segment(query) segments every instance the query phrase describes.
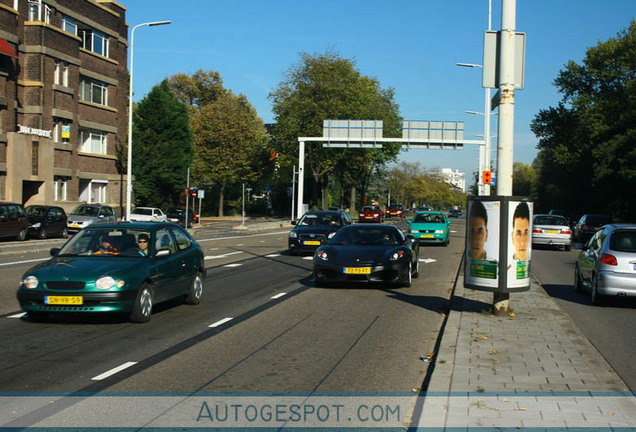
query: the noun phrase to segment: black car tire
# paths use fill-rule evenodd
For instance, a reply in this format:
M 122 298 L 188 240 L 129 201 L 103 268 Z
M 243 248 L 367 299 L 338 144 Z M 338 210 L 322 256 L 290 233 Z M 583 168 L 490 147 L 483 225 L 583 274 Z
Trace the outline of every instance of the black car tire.
M 582 291 L 582 286 L 580 276 L 580 272 L 577 265 L 576 267 L 575 265 L 574 282 L 574 288 L 575 292 L 579 292 Z
M 203 281 L 201 273 L 197 273 L 194 278 L 190 287 L 189 293 L 187 295 L 185 299 L 185 304 L 195 305 L 200 304 L 203 292 Z
M 566 245 L 564 248 L 565 251 L 570 251 L 571 249 L 571 245 Z
M 288 251 L 289 255 L 292 256 L 296 255 L 295 251 L 291 248 L 289 248 Z
M 149 285 L 144 283 L 139 290 L 135 301 L 133 309 L 129 317 L 130 321 L 136 323 L 144 323 L 149 321 L 152 313 L 153 301 L 152 296 L 152 292 Z
M 62 232 L 61 234 L 61 238 L 68 238 L 68 231 L 66 227 L 65 227 Z
M 419 259 L 416 259 L 416 264 L 415 270 L 412 275 L 413 278 L 418 278 L 419 276 Z
M 47 237 L 47 232 L 45 227 L 42 227 L 39 232 L 38 234 L 38 238 L 41 239 L 46 239 Z
M 409 261 L 409 264 L 407 272 L 407 276 L 406 280 L 403 285 L 405 287 L 411 287 L 412 283 L 412 265 Z
M 591 290 L 590 292 L 592 305 L 597 306 L 601 306 L 605 304 L 605 298 L 601 295 L 598 292 L 596 277 L 594 276 L 592 279 L 592 283 Z
M 27 228 L 20 230 L 16 238 L 19 241 L 23 241 L 25 240 L 27 236 L 28 230 Z

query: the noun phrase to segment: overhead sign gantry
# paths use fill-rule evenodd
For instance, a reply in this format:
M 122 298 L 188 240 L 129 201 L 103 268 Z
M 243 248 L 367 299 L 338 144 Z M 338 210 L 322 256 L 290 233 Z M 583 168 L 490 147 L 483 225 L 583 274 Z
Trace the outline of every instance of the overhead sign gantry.
M 323 137 L 299 137 L 299 157 L 297 214 L 299 218 L 303 213 L 305 142 L 323 142 L 323 147 L 334 148 L 382 148 L 384 143 L 399 143 L 408 149 L 414 148 L 429 149 L 447 149 L 452 150 L 463 149 L 463 145 L 484 145 L 484 140 L 464 140 L 464 123 L 453 121 L 403 121 L 402 138 L 383 138 L 383 122 L 379 120 L 323 120 Z

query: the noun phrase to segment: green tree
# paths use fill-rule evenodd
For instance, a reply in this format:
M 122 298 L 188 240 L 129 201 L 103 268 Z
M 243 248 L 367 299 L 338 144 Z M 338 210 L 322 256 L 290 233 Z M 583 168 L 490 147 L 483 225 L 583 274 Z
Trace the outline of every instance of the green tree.
M 175 96 L 165 80 L 158 85 L 154 86 L 147 96 L 137 105 L 133 113 L 133 174 L 135 178 L 133 187 L 135 204 L 164 208 L 179 204 L 179 196 L 185 185 L 187 168 L 191 163 L 193 155 L 192 135 L 189 122 L 188 109 Z
M 334 52 L 312 55 L 302 52 L 300 61 L 288 70 L 283 80 L 270 95 L 276 122 L 274 133 L 281 154 L 280 163 L 290 165 L 298 163 L 298 136 L 322 136 L 323 119 L 364 119 L 383 120 L 385 136 L 399 136 L 401 132 L 401 119 L 397 105 L 394 101 L 394 89 L 382 89 L 377 79 L 364 76 L 356 69 L 353 61 L 344 59 Z M 381 149 L 356 150 L 325 148 L 318 144 L 307 144 L 305 162 L 313 176 L 313 205 L 327 206 L 327 190 L 329 178 L 336 176 L 341 186 L 365 188 L 374 169 L 396 158 L 400 148 L 399 144 L 386 145 Z M 322 199 L 318 198 L 322 188 Z M 341 175 L 344 171 L 350 175 Z
M 541 110 L 532 123 L 532 130 L 539 139 L 538 147 L 540 152 L 535 163 L 540 172 L 537 190 L 537 199 L 544 208 L 556 207 L 565 208 L 574 213 L 599 212 L 608 212 L 621 219 L 636 218 L 636 206 L 629 193 L 636 185 L 636 22 L 632 21 L 628 28 L 620 32 L 617 36 L 588 49 L 582 65 L 570 60 L 556 78 L 555 85 L 564 96 L 558 106 Z
M 214 183 L 218 185 L 219 203 L 219 216 L 224 216 L 224 193 L 228 184 L 254 181 L 259 174 L 259 167 L 267 158 L 267 133 L 263 123 L 246 97 L 242 95 L 237 96 L 228 91 L 225 95 L 211 104 L 203 106 L 193 116 L 192 123 L 195 134 L 196 159 L 193 164 L 193 176 L 201 183 Z
M 515 162 L 513 165 L 513 195 L 530 197 L 532 200 L 536 199 L 537 173 L 535 167 L 531 165 L 526 165 L 520 162 Z

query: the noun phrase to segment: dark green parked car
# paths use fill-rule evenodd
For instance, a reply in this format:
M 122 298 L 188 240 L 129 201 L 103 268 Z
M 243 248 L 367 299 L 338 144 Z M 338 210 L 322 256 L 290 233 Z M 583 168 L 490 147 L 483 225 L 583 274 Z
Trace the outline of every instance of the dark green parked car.
M 132 322 L 145 322 L 150 319 L 154 304 L 182 296 L 187 304 L 199 304 L 203 293 L 203 282 L 206 274 L 203 250 L 185 229 L 177 225 L 168 223 L 120 222 L 121 223 L 92 225 L 82 230 L 59 249 L 51 249 L 52 258 L 32 268 L 22 276 L 17 294 L 20 305 L 33 320 L 40 320 L 53 313 L 126 313 Z

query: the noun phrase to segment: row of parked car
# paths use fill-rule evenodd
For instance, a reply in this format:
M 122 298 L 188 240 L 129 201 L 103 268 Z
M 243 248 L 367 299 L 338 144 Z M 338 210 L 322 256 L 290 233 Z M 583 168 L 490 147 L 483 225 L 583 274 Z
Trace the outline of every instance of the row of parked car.
M 98 204 L 84 204 L 77 206 L 68 216 L 62 207 L 46 205 L 31 205 L 25 208 L 21 204 L 13 203 L 0 203 L 0 238 L 13 238 L 23 242 L 28 236 L 42 239 L 50 237 L 67 237 L 69 233 L 73 234 L 94 223 L 112 223 L 117 222 L 117 217 L 114 209 L 110 206 Z M 173 208 L 164 212 L 158 208 L 138 207 L 131 212 L 130 221 L 175 222 L 185 227 L 186 221 L 186 210 L 181 208 Z M 187 222 L 188 228 L 198 221 L 198 214 L 189 208 Z

